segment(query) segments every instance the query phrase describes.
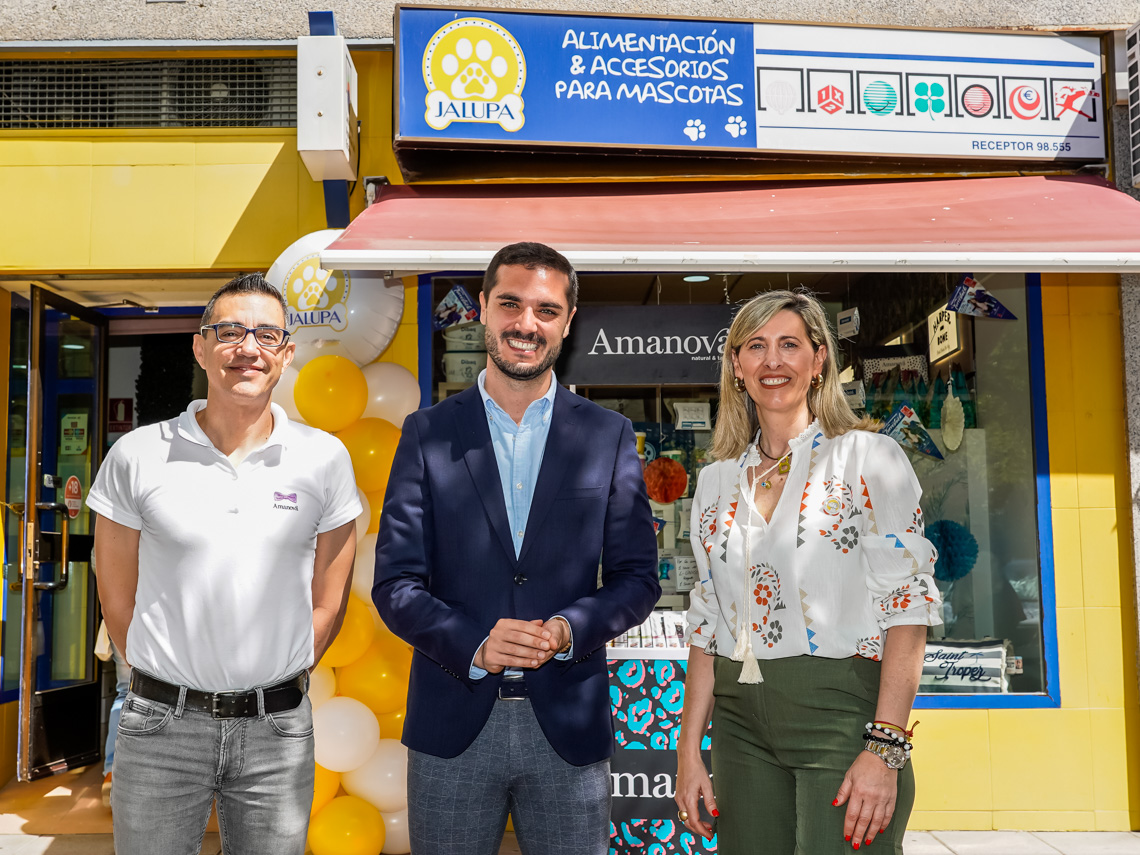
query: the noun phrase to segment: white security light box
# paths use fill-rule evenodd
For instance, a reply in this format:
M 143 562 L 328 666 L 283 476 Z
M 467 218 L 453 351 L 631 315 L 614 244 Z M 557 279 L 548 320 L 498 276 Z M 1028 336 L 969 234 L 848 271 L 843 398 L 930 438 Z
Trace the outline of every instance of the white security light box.
M 304 36 L 298 38 L 297 61 L 297 148 L 313 180 L 355 180 L 358 163 L 358 83 L 357 74 L 343 36 Z

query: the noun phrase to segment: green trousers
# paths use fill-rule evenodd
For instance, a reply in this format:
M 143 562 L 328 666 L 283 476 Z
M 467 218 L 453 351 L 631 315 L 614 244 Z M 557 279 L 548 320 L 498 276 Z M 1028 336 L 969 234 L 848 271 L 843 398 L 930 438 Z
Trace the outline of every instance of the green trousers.
M 712 766 L 714 790 L 720 815 L 717 823 L 718 851 L 724 855 L 851 855 L 853 843 L 843 840 L 846 805 L 832 806 L 846 772 L 863 747 L 864 725 L 874 718 L 881 664 L 864 658 L 832 659 L 804 656 L 760 661 L 764 682 L 757 684 L 738 684 L 741 664 L 718 655 L 715 664 L 715 704 L 712 719 Z M 876 836 L 871 846 L 860 844 L 860 852 L 902 855 L 902 841 L 914 800 L 914 773 L 909 762 L 897 775 L 898 793 L 893 817 L 884 834 Z

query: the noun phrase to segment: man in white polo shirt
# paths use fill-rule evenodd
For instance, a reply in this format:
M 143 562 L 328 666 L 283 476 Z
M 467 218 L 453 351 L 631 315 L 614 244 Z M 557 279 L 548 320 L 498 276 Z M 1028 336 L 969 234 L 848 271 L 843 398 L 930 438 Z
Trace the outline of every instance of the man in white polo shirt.
M 337 438 L 291 421 L 269 397 L 296 348 L 285 331 L 285 301 L 259 274 L 249 274 L 224 285 L 208 303 L 192 349 L 208 380 L 208 399 L 193 402 L 179 418 L 136 429 L 112 446 L 87 499 L 98 516 L 95 536 L 100 600 L 110 636 L 132 667 L 131 690 L 123 706 L 118 731 L 112 791 L 116 855 L 191 855 L 198 853 L 214 799 L 226 855 L 303 855 L 312 796 L 314 771 L 311 708 L 306 695 L 308 672 L 338 632 L 347 600 L 355 544 L 354 521 L 361 512 L 349 456 Z

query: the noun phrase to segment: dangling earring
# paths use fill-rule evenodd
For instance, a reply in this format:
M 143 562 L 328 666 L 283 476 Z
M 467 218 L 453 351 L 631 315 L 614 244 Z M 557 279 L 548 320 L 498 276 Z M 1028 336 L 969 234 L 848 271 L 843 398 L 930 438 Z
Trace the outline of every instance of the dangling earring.
M 744 380 L 740 377 L 735 377 L 734 382 L 734 388 L 739 392 L 743 392 L 747 389 Z
M 811 379 L 810 384 L 812 389 L 818 389 L 822 386 L 824 377 L 823 373 L 821 373 Z

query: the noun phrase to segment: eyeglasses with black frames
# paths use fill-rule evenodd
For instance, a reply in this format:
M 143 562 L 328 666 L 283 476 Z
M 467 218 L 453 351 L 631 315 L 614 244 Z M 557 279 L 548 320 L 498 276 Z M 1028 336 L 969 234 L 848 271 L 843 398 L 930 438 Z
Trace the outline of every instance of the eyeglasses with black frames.
M 249 334 L 254 334 L 255 342 L 259 347 L 275 349 L 282 347 L 288 342 L 289 332 L 285 329 L 268 326 L 262 326 L 251 328 L 235 323 L 218 323 L 200 327 L 200 333 L 205 339 L 208 328 L 214 330 L 216 338 L 220 343 L 229 344 L 238 344 L 244 341 Z

